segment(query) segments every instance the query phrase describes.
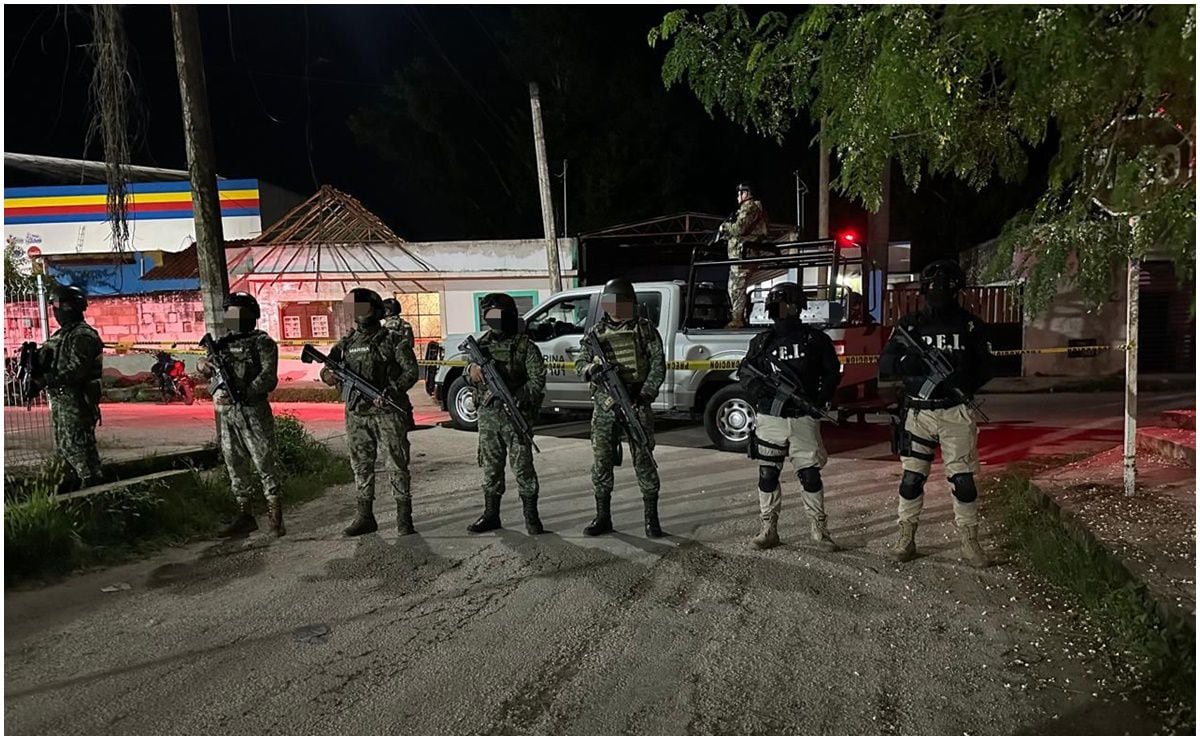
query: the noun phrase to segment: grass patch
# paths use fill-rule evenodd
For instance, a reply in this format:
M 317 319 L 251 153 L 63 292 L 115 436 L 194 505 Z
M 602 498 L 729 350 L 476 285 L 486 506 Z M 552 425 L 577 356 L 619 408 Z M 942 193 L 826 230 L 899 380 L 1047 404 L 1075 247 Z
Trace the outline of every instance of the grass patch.
M 273 403 L 292 402 L 318 402 L 341 403 L 343 398 L 337 388 L 326 386 L 311 386 L 309 387 L 290 387 L 278 388 L 269 395 L 269 401 Z
M 1144 688 L 1147 701 L 1166 714 L 1167 723 L 1177 731 L 1195 729 L 1195 633 L 1181 620 L 1166 620 L 1154 610 L 1121 565 L 1097 543 L 1075 539 L 1050 513 L 1035 502 L 1029 491 L 1032 485 L 1027 477 L 1015 475 L 1001 478 L 989 498 L 1005 519 L 1012 550 L 1050 583 L 1072 594 L 1093 623 L 1107 631 L 1123 654 L 1121 658 L 1145 678 Z
M 226 470 L 200 471 L 193 468 L 184 476 L 141 483 L 70 500 L 55 495 L 66 473 L 61 462 L 54 461 L 26 476 L 5 476 L 5 585 L 33 578 L 55 576 L 82 567 L 116 562 L 166 547 L 213 536 L 236 511 Z M 285 508 L 318 497 L 328 486 L 353 480 L 349 462 L 312 437 L 296 417 L 282 414 L 275 418 L 277 462 Z M 266 507 L 260 496 L 259 507 Z

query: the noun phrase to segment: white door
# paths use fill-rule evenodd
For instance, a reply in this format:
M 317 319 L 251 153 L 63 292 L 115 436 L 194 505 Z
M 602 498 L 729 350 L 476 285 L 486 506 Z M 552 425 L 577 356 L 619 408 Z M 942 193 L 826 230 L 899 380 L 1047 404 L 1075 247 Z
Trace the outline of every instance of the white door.
M 588 327 L 594 310 L 595 296 L 587 294 L 569 294 L 557 298 L 526 317 L 527 334 L 539 346 L 545 361 L 572 364 L 578 356 L 580 340 Z M 590 388 L 577 374 L 572 367 L 547 367 L 547 386 L 544 407 L 585 407 L 591 404 Z

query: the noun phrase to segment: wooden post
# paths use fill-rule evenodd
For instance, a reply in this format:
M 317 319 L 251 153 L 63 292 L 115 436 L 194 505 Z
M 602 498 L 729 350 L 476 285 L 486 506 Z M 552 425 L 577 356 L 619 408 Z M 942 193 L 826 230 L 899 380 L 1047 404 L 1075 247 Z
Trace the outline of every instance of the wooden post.
M 1125 381 L 1126 379 L 1123 467 L 1124 495 L 1129 496 L 1135 495 L 1136 483 L 1136 441 L 1138 398 L 1138 328 L 1139 304 L 1140 260 L 1131 257 L 1128 267 L 1127 288 L 1127 312 Z M 1137 217 L 1131 219 L 1131 227 L 1136 234 Z
M 539 187 L 547 254 L 550 290 L 553 294 L 562 290 L 561 272 L 557 242 L 554 232 L 554 217 L 550 189 L 550 181 L 542 120 L 539 91 L 536 83 L 530 82 L 529 86 Z
M 819 141 L 818 215 L 818 231 L 817 238 L 822 240 L 830 237 L 829 215 L 830 199 L 829 195 L 830 179 L 830 149 L 825 140 L 825 122 L 822 118 Z M 830 275 L 828 267 L 818 267 L 817 284 L 825 287 L 818 290 L 816 298 L 820 300 L 830 299 L 834 294 L 834 289 L 830 282 L 835 276 Z
M 228 282 L 212 135 L 210 124 L 197 6 L 191 5 L 170 5 L 174 36 L 174 43 L 181 98 L 188 166 L 191 185 L 201 295 L 207 331 L 218 337 L 221 328 L 224 300 L 228 292 Z

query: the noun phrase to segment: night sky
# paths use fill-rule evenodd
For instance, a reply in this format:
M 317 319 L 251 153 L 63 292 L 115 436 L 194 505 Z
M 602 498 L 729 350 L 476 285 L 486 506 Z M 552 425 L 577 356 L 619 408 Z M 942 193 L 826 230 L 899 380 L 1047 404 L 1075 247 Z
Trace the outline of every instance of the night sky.
M 541 85 L 552 174 L 567 157 L 568 223 L 570 234 L 684 210 L 726 214 L 734 208 L 734 184 L 744 178 L 756 183 L 774 222 L 795 223 L 795 169 L 808 184 L 806 231 L 815 237 L 817 164 L 808 123 L 800 122 L 782 145 L 745 132 L 718 113 L 712 120 L 687 89 L 664 90 L 660 74 L 663 51 L 646 46 L 646 31 L 672 7 L 562 7 L 204 6 L 200 16 L 219 173 L 225 177 L 258 178 L 307 196 L 327 182 L 356 196 L 408 240 L 531 237 L 541 233 L 527 86 L 532 79 Z M 83 9 L 63 6 L 6 6 L 6 151 L 94 159 L 103 157 L 97 144 L 87 150 L 90 18 Z M 1020 184 L 974 193 L 953 182 L 932 180 L 915 194 L 896 182 L 891 239 L 912 239 L 918 264 L 990 238 L 1016 209 L 1033 203 L 1039 188 Z M 186 168 L 169 13 L 166 6 L 126 6 L 124 13 L 137 100 L 134 164 Z M 832 227 L 864 229 L 865 217 L 856 206 L 835 198 Z M 560 230 L 562 182 L 552 177 Z

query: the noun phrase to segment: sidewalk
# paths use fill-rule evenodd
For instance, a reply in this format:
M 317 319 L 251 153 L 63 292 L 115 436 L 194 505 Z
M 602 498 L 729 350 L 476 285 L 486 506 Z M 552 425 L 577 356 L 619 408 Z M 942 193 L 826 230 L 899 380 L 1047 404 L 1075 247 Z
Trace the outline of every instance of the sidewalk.
M 1196 601 L 1196 495 L 1194 462 L 1195 430 L 1193 413 L 1191 429 L 1174 429 L 1182 446 L 1190 445 L 1192 463 L 1176 454 L 1164 454 L 1139 433 L 1136 495 L 1124 496 L 1122 447 L 1114 447 L 1086 459 L 1041 474 L 1032 479 L 1035 486 L 1058 508 L 1067 526 L 1079 530 L 1075 534 L 1090 538 L 1106 550 L 1129 574 L 1133 580 L 1144 588 L 1162 617 L 1180 620 L 1195 629 Z

